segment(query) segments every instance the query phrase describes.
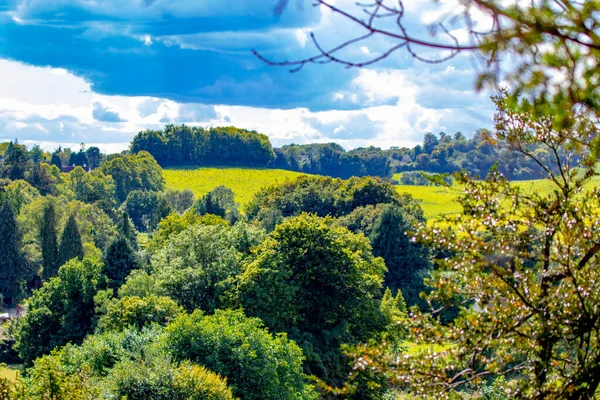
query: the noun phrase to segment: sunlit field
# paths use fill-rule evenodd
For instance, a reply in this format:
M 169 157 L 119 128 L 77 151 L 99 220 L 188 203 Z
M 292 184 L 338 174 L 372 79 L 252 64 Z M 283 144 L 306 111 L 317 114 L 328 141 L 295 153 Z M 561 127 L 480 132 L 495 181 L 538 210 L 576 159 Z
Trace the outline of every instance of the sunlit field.
M 226 167 L 195 168 L 178 168 L 169 168 L 162 170 L 167 189 L 191 189 L 198 198 L 221 184 L 231 188 L 235 194 L 236 200 L 242 208 L 250 201 L 255 193 L 262 187 L 291 180 L 305 174 L 293 171 L 274 169 L 230 168 Z M 462 209 L 457 200 L 462 193 L 462 188 L 456 184 L 452 187 L 404 185 L 396 185 L 398 192 L 411 194 L 415 199 L 420 200 L 426 219 L 434 219 L 444 215 L 460 213 Z M 555 186 L 548 180 L 526 180 L 512 183 L 524 190 L 546 194 L 550 193 Z M 600 185 L 600 178 L 596 178 L 586 185 L 590 188 Z M 394 179 L 399 180 L 399 174 L 395 174 Z
M 21 365 L 12 365 L 0 364 L 0 378 L 7 378 L 14 381 L 19 373 L 19 372 L 22 367 Z
M 287 180 L 292 180 L 304 174 L 292 171 L 273 169 L 261 169 L 216 167 L 212 168 L 168 168 L 163 170 L 163 175 L 166 182 L 166 189 L 174 189 L 178 190 L 191 189 L 194 193 L 196 197 L 200 197 L 220 185 L 224 185 L 231 189 L 235 194 L 235 198 L 242 208 L 250 201 L 255 193 L 263 187 L 268 185 L 285 182 Z

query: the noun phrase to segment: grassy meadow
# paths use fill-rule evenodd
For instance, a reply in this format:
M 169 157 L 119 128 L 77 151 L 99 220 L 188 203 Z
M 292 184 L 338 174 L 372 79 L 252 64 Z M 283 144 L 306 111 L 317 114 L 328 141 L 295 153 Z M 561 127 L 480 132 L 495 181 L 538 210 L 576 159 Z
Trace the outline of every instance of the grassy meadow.
M 22 365 L 12 365 L 0 364 L 0 378 L 6 378 L 12 381 L 14 381 L 17 377 L 22 367 Z
M 234 191 L 236 200 L 242 208 L 250 201 L 255 193 L 262 187 L 295 179 L 303 174 L 298 172 L 275 169 L 262 169 L 219 167 L 196 168 L 192 167 L 164 168 L 163 173 L 167 189 L 191 189 L 198 198 L 220 185 L 225 185 Z M 426 218 L 431 219 L 445 215 L 459 213 L 462 209 L 456 201 L 462 192 L 462 188 L 457 185 L 449 188 L 434 186 L 396 185 L 398 192 L 403 193 L 408 193 L 421 202 Z M 536 191 L 543 194 L 548 193 L 554 189 L 552 183 L 546 180 L 529 180 L 512 183 L 527 191 Z M 591 187 L 600 185 L 600 178 L 594 178 L 587 186 Z M 393 178 L 399 180 L 399 173 Z
M 169 168 L 163 169 L 163 173 L 166 183 L 166 189 L 173 189 L 178 190 L 191 189 L 197 197 L 203 196 L 217 186 L 224 185 L 231 189 L 235 193 L 235 198 L 242 208 L 250 201 L 255 193 L 264 186 L 284 182 L 287 180 L 292 180 L 304 174 L 298 172 L 274 169 L 230 168 L 229 167 L 185 168 L 177 167 L 179 168 Z

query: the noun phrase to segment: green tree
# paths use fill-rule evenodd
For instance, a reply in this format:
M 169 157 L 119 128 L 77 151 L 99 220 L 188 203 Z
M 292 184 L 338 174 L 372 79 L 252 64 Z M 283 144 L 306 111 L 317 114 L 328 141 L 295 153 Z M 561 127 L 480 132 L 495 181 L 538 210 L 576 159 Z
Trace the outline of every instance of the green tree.
M 305 370 L 326 380 L 329 384 L 343 381 L 349 371 L 339 345 L 346 343 L 351 344 L 375 338 L 386 329 L 388 321 L 381 311 L 377 299 L 381 296 L 383 276 L 386 269 L 383 260 L 372 256 L 370 244 L 364 236 L 354 234 L 343 228 L 334 228 L 332 220 L 303 214 L 280 224 L 256 251 L 256 259 L 244 266 L 242 274 L 237 278 L 237 289 L 240 303 L 249 315 L 261 318 L 269 328 L 276 332 L 286 332 L 301 346 L 306 357 Z
M 380 215 L 374 224 L 370 239 L 374 255 L 384 258 L 388 270 L 385 276 L 385 285 L 394 290 L 401 290 L 409 306 L 422 303 L 419 298 L 419 294 L 425 290 L 424 279 L 430 271 L 429 250 L 422 244 L 412 242 L 412 238 L 409 234 L 415 227 L 410 225 L 405 219 L 400 208 L 392 205 L 384 206 Z
M 55 152 L 52 154 L 51 161 L 51 165 L 56 166 L 60 171 L 62 168 L 62 162 L 57 152 Z
M 110 175 L 114 181 L 116 194 L 118 201 L 123 202 L 131 191 L 137 190 L 154 191 L 160 191 L 164 189 L 164 180 L 162 176 L 162 170 L 153 157 L 148 152 L 142 151 L 133 155 L 117 155 L 103 161 L 98 169 L 105 175 Z
M 199 309 L 210 312 L 221 305 L 221 297 L 224 293 L 227 286 L 226 281 L 239 273 L 242 256 L 237 247 L 240 242 L 236 232 L 230 226 L 214 225 L 193 225 L 180 233 L 171 237 L 166 245 L 161 249 L 153 254 L 151 262 L 154 276 L 158 284 L 166 294 L 174 299 L 187 310 Z
M 203 367 L 186 362 L 174 363 L 170 355 L 157 349 L 154 342 L 161 333 L 155 326 L 150 329 L 117 331 L 111 331 L 88 336 L 81 345 L 68 344 L 49 355 L 37 359 L 26 375 L 20 378 L 16 384 L 15 397 L 8 400 L 45 400 L 49 399 L 64 400 L 78 400 L 104 398 L 113 398 L 169 400 L 234 400 L 225 379 Z
M 154 323 L 166 325 L 173 321 L 176 317 L 183 313 L 183 308 L 178 305 L 175 301 L 168 297 L 151 295 L 146 297 L 128 296 L 123 297 L 109 305 L 106 313 L 100 319 L 98 325 L 103 331 L 110 330 L 122 331 L 128 327 L 133 327 L 140 329 L 147 325 Z
M 234 395 L 250 400 L 289 399 L 312 399 L 316 397 L 311 386 L 306 383 L 306 379 L 302 372 L 302 350 L 284 334 L 273 335 L 267 330 L 259 319 L 246 317 L 242 311 L 224 310 L 217 310 L 214 315 L 206 316 L 196 310 L 192 314 L 179 317 L 165 329 L 164 346 L 178 360 L 192 360 L 226 377 Z
M 84 256 L 83 246 L 77 223 L 73 215 L 70 215 L 64 228 L 58 250 L 58 254 L 59 266 L 74 258 L 81 260 Z
M 194 211 L 200 215 L 213 214 L 228 220 L 232 223 L 235 223 L 240 217 L 237 203 L 235 203 L 233 191 L 225 186 L 222 185 L 217 187 L 196 201 L 194 205 Z
M 49 165 L 44 163 L 39 164 L 34 164 L 25 174 L 25 180 L 37 189 L 43 195 L 47 195 L 49 194 L 56 195 L 57 191 L 57 187 L 62 181 L 62 177 L 59 169 L 53 165 Z
M 182 215 L 173 213 L 161 220 L 157 228 L 153 233 L 151 241 L 148 245 L 148 249 L 153 252 L 165 246 L 171 237 L 185 230 L 193 225 L 214 225 L 229 226 L 228 222 L 222 218 L 215 215 L 208 214 L 203 216 L 197 214 L 190 210 Z
M 95 302 L 94 297 L 99 289 L 104 284 L 101 272 L 102 265 L 89 259 L 81 261 L 73 259 L 60 268 L 56 277 L 52 278 L 44 284 L 42 288 L 34 292 L 28 303 L 28 311 L 20 320 L 15 335 L 16 340 L 15 347 L 22 359 L 29 364 L 38 357 L 50 353 L 54 348 L 70 343 L 80 343 L 86 335 L 92 331 Z
M 225 379 L 203 367 L 187 363 L 180 365 L 173 364 L 167 360 L 161 360 L 155 358 L 150 361 L 146 360 L 126 360 L 116 365 L 111 371 L 106 380 L 109 392 L 116 398 L 124 398 L 131 400 L 233 400 L 232 389 L 228 387 Z
M 128 195 L 124 204 L 128 214 L 137 230 L 141 232 L 151 232 L 156 228 L 161 220 L 169 215 L 171 211 L 171 207 L 162 194 L 155 192 L 143 190 L 134 190 Z
M 0 238 L 0 254 L 2 254 L 2 259 L 0 262 L 0 293 L 1 297 L 7 302 L 13 302 L 21 296 L 21 289 L 22 285 L 29 277 L 26 261 L 21 251 L 20 237 L 14 213 L 11 205 L 6 201 L 2 201 L 0 205 Z
M 88 148 L 85 152 L 88 167 L 93 170 L 94 169 L 98 168 L 100 164 L 102 159 L 102 155 L 99 148 L 94 146 Z
M 118 216 L 117 225 L 117 230 L 119 234 L 123 237 L 127 239 L 130 245 L 134 250 L 138 250 L 137 233 L 133 226 L 129 215 L 126 210 L 121 210 Z
M 61 194 L 73 199 L 92 204 L 97 204 L 102 210 L 111 215 L 116 205 L 116 195 L 114 182 L 111 176 L 107 176 L 101 171 L 85 172 L 81 166 L 78 166 L 65 176 L 62 183 L 58 189 Z
M 580 129 L 564 129 L 563 121 L 554 119 L 551 115 L 539 116 L 521 111 L 529 107 L 526 100 L 514 108 L 510 95 L 495 98 L 498 109 L 496 116 L 496 146 L 504 142 L 538 162 L 549 174 L 546 183 L 554 189 L 546 192 L 532 192 L 511 184 L 496 170 L 483 181 L 476 181 L 465 175 L 461 176 L 461 184 L 465 185 L 465 195 L 459 200 L 464 210 L 459 217 L 450 217 L 429 227 L 423 226 L 414 236 L 449 255 L 439 260 L 429 283 L 433 289 L 427 300 L 441 307 L 458 307 L 461 313 L 448 327 L 430 314 L 413 311 L 414 325 L 410 330 L 411 340 L 450 345 L 437 355 L 429 352 L 396 358 L 374 357 L 366 368 L 386 370 L 393 381 L 422 396 L 441 396 L 465 390 L 484 390 L 489 382 L 494 382 L 494 388 L 509 397 L 538 399 L 549 398 L 573 399 L 592 398 L 600 385 L 600 339 L 596 325 L 600 310 L 598 254 L 600 247 L 597 242 L 600 224 L 598 214 L 600 195 L 592 180 L 596 175 L 597 154 L 594 150 L 597 128 L 589 114 L 577 112 L 570 115 Z M 545 147 L 552 156 L 551 162 L 560 166 L 556 173 L 546 163 L 545 155 L 531 150 L 531 142 Z
M 14 211 L 18 214 L 25 205 L 29 204 L 40 195 L 39 191 L 26 181 L 22 180 L 17 180 L 11 182 L 3 188 L 3 192 L 0 192 L 0 199 L 4 199 L 12 204 Z
M 38 164 L 46 159 L 46 155 L 39 145 L 35 144 L 29 152 L 29 158 L 34 162 L 32 163 Z
M 168 190 L 164 195 L 165 198 L 170 205 L 173 210 L 180 214 L 183 214 L 189 209 L 193 206 L 195 197 L 193 191 L 189 189 L 180 191 L 176 190 Z
M 60 265 L 58 250 L 57 226 L 58 222 L 56 214 L 54 201 L 51 200 L 46 202 L 43 209 L 43 214 L 39 228 L 39 239 L 41 250 L 43 270 L 42 276 L 46 280 L 48 280 L 56 274 Z
M 16 383 L 14 397 L 2 400 L 84 400 L 92 398 L 99 398 L 101 393 L 101 388 L 95 385 L 83 371 L 76 373 L 68 374 L 58 358 L 48 357 L 44 357 L 36 361 L 35 368 L 28 369 L 28 375 L 24 378 L 20 378 Z
M 3 164 L 1 170 L 3 176 L 9 179 L 14 180 L 25 179 L 25 172 L 29 163 L 28 153 L 26 147 L 17 143 L 10 142 L 10 143 L 5 153 Z
M 110 287 L 117 288 L 124 283 L 126 278 L 132 270 L 138 268 L 138 263 L 136 255 L 128 240 L 124 236 L 120 235 L 109 245 L 104 254 L 104 266 L 102 270 L 103 274 L 108 278 Z

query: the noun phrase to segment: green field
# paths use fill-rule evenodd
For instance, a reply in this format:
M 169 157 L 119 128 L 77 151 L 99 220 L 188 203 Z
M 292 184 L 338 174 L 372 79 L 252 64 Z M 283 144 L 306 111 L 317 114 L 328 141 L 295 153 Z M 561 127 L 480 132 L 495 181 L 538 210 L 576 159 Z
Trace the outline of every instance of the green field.
M 22 365 L 12 365 L 0 364 L 0 377 L 3 378 L 7 378 L 10 380 L 14 381 L 18 375 L 22 367 Z
M 191 189 L 197 197 L 201 196 L 220 185 L 225 185 L 234 191 L 236 200 L 243 208 L 252 198 L 259 189 L 265 186 L 294 179 L 304 174 L 287 170 L 271 169 L 231 168 L 226 167 L 218 168 L 170 168 L 162 170 L 167 189 Z M 402 185 L 396 185 L 398 192 L 411 194 L 414 198 L 421 201 L 425 216 L 429 219 L 461 212 L 461 206 L 455 201 L 462 193 L 462 188 L 458 186 L 450 187 Z M 546 180 L 517 181 L 513 184 L 529 191 L 536 191 L 542 194 L 548 194 L 553 188 L 552 183 Z M 595 178 L 587 187 L 592 187 L 600 184 L 600 178 Z M 395 175 L 393 179 L 399 179 L 399 175 Z
M 398 185 L 397 190 L 401 193 L 407 193 L 416 199 L 421 201 L 421 206 L 427 219 L 438 217 L 443 215 L 457 213 L 463 210 L 456 200 L 461 193 L 460 188 L 450 188 L 434 186 L 424 186 L 402 185 Z
M 169 168 L 162 170 L 166 183 L 166 188 L 179 190 L 191 189 L 197 197 L 201 196 L 220 185 L 224 185 L 233 190 L 236 200 L 243 208 L 252 198 L 255 193 L 261 188 L 268 185 L 292 180 L 304 174 L 292 171 L 275 169 L 262 169 L 215 167 L 209 168 Z M 409 193 L 415 198 L 421 201 L 427 218 L 435 217 L 449 213 L 455 213 L 460 211 L 460 206 L 453 201 L 461 193 L 456 189 L 428 186 L 415 186 L 401 185 L 397 187 L 399 192 Z
M 196 197 L 200 197 L 220 185 L 224 185 L 233 190 L 236 201 L 240 204 L 242 208 L 250 201 L 255 193 L 263 187 L 268 185 L 285 182 L 287 180 L 292 180 L 304 174 L 298 172 L 283 170 L 271 169 L 232 168 L 225 167 L 221 168 L 168 168 L 163 170 L 163 175 L 166 182 L 166 188 L 180 190 L 187 189 L 191 189 L 194 193 Z

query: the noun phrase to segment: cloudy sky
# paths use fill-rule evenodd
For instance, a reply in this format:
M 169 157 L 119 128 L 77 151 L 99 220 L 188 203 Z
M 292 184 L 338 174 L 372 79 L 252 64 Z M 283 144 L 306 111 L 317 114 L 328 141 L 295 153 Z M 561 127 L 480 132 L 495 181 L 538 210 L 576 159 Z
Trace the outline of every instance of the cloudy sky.
M 273 12 L 277 0 L 0 0 L 0 139 L 17 139 L 24 144 L 40 143 L 47 149 L 84 142 L 97 145 L 106 151 L 123 150 L 136 132 L 145 129 L 159 129 L 169 123 L 207 126 L 230 125 L 256 130 L 269 136 L 274 145 L 335 141 L 347 148 L 370 145 L 383 147 L 413 145 L 420 141 L 425 132 L 462 132 L 469 135 L 478 128 L 490 127 L 493 110 L 487 94 L 474 91 L 475 74 L 473 56 L 465 54 L 441 64 L 423 64 L 403 51 L 370 68 L 347 69 L 339 65 L 308 65 L 297 73 L 264 64 L 249 52 L 252 48 L 273 59 L 284 60 L 301 58 L 316 53 L 308 37 L 312 31 L 326 48 L 361 32 L 353 25 L 323 8 L 312 7 L 312 0 L 292 0 L 279 16 Z M 457 11 L 451 1 L 412 0 L 407 3 L 406 24 L 415 35 L 429 38 L 427 26 L 443 20 L 459 33 L 460 26 L 452 27 L 452 13 Z M 359 61 L 386 49 L 392 44 L 384 39 L 376 39 L 353 47 L 344 54 Z M 336 5 L 358 12 L 352 0 L 335 0 Z

